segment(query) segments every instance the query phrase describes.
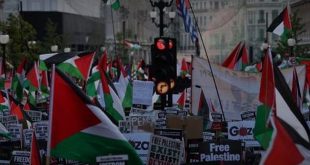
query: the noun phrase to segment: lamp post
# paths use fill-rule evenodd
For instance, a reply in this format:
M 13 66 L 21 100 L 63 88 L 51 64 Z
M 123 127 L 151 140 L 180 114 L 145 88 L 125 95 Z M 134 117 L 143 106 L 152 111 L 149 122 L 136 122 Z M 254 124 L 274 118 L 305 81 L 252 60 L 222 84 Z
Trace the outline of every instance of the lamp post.
M 0 37 L 0 44 L 2 45 L 3 53 L 2 57 L 3 59 L 3 70 L 5 78 L 6 80 L 6 62 L 5 47 L 6 45 L 9 41 L 9 35 L 5 34 L 1 34 Z
M 163 0 L 159 0 L 154 2 L 153 0 L 150 0 L 150 2 L 153 8 L 156 7 L 159 9 L 159 25 L 156 21 L 155 23 L 155 20 L 157 16 L 157 13 L 154 8 L 153 11 L 150 12 L 150 15 L 152 19 L 152 21 L 158 28 L 159 26 L 159 36 L 163 36 L 164 34 L 164 28 L 166 28 L 171 24 L 164 24 L 164 20 L 163 18 L 165 11 L 164 12 L 165 7 L 170 7 L 172 4 L 173 0 L 168 0 L 168 2 L 167 2 Z M 175 12 L 171 11 L 167 13 L 171 21 L 172 22 L 175 17 Z
M 65 47 L 64 50 L 65 53 L 67 53 L 71 52 L 71 48 L 69 47 Z
M 55 53 L 56 52 L 58 51 L 58 45 L 52 45 L 51 48 L 51 52 Z
M 289 38 L 287 41 L 287 43 L 290 48 L 290 56 L 292 59 L 292 64 L 295 64 L 296 60 L 295 54 L 293 53 L 293 49 L 296 44 L 296 40 L 293 38 Z

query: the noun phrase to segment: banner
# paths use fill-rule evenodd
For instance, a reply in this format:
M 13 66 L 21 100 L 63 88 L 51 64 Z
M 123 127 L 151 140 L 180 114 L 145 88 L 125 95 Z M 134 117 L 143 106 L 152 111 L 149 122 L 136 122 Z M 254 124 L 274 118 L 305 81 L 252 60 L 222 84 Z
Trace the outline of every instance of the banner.
M 258 97 L 260 86 L 260 73 L 252 73 L 236 71 L 231 70 L 215 64 L 212 64 L 212 69 L 217 88 L 215 87 L 214 83 L 208 62 L 204 59 L 194 56 L 192 63 L 193 68 L 192 73 L 192 113 L 197 115 L 198 111 L 198 104 L 201 91 L 202 89 L 206 99 L 211 99 L 212 102 L 217 112 L 221 112 L 221 108 L 219 102 L 216 89 L 217 89 L 220 97 L 226 121 L 235 120 L 241 120 L 240 112 L 245 111 L 256 111 L 257 106 L 261 104 L 258 99 Z M 299 78 L 299 86 L 301 87 L 301 91 L 303 91 L 306 70 L 304 65 L 296 67 L 297 74 Z M 281 70 L 287 81 L 290 87 L 292 83 L 293 68 Z

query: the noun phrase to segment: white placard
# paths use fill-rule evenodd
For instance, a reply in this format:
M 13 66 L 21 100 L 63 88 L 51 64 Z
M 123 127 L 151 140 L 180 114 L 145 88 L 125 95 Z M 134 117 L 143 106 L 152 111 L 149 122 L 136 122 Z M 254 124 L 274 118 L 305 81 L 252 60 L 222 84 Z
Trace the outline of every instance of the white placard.
M 129 142 L 135 149 L 140 158 L 143 162 L 145 164 L 147 163 L 148 149 L 149 151 L 150 139 L 152 134 L 150 133 L 127 133 L 123 134 L 127 139 Z
M 133 104 L 139 104 L 148 105 L 152 105 L 152 101 L 153 93 L 154 83 L 151 81 L 146 81 L 134 80 L 133 83 Z
M 43 140 L 41 139 L 47 140 L 48 134 L 48 121 L 39 121 L 41 122 L 36 122 L 33 124 L 35 129 L 36 138 L 39 140 Z
M 228 139 L 233 140 L 240 140 L 245 142 L 245 146 L 248 147 L 258 147 L 261 145 L 254 139 L 253 130 L 255 126 L 255 121 L 248 120 L 248 121 L 245 120 L 243 121 L 228 122 Z

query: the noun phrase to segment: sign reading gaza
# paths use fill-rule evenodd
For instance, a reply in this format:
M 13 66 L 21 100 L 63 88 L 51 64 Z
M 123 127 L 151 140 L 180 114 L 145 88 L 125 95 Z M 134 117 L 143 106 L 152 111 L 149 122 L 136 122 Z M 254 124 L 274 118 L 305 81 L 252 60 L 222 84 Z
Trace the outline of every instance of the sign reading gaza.
M 228 141 L 221 141 L 221 143 L 215 142 L 216 141 L 206 142 L 200 143 L 199 148 L 199 160 L 193 162 L 206 163 L 206 162 L 213 163 L 222 161 L 226 164 L 234 165 L 235 164 L 240 164 L 240 163 L 242 156 L 241 152 L 242 153 L 241 143 L 242 142 L 238 141 L 226 140 Z

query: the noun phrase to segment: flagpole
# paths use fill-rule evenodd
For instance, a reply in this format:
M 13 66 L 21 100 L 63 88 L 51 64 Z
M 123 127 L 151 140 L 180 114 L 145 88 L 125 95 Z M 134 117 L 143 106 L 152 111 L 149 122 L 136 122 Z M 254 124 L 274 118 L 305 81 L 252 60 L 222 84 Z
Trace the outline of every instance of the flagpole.
M 115 58 L 117 56 L 116 53 L 117 54 L 116 50 L 117 52 L 116 38 L 115 39 L 116 35 L 115 37 L 114 23 L 113 14 L 112 5 L 110 5 L 111 12 L 112 26 L 113 33 L 114 43 L 115 47 L 114 45 L 115 52 Z
M 52 69 L 52 74 L 51 91 L 50 99 L 49 110 L 48 108 L 49 112 L 49 116 L 48 129 L 48 133 L 47 150 L 46 161 L 46 165 L 49 165 L 50 164 L 50 160 L 51 154 L 50 155 L 51 145 L 51 141 L 52 125 L 53 109 L 53 104 L 54 90 L 55 74 L 55 64 L 53 64 Z
M 224 121 L 226 121 L 225 115 L 223 109 L 222 103 L 220 97 L 217 86 L 214 76 L 213 70 L 211 65 L 206 49 L 206 45 L 205 47 L 204 41 L 202 37 L 200 29 L 197 23 L 197 18 L 196 20 L 195 14 L 190 1 L 188 1 L 188 3 L 192 12 L 195 23 L 195 25 L 197 25 L 198 32 L 201 40 L 202 46 L 203 44 L 204 51 L 206 55 L 210 70 L 212 77 L 215 87 L 216 91 L 220 106 Z

